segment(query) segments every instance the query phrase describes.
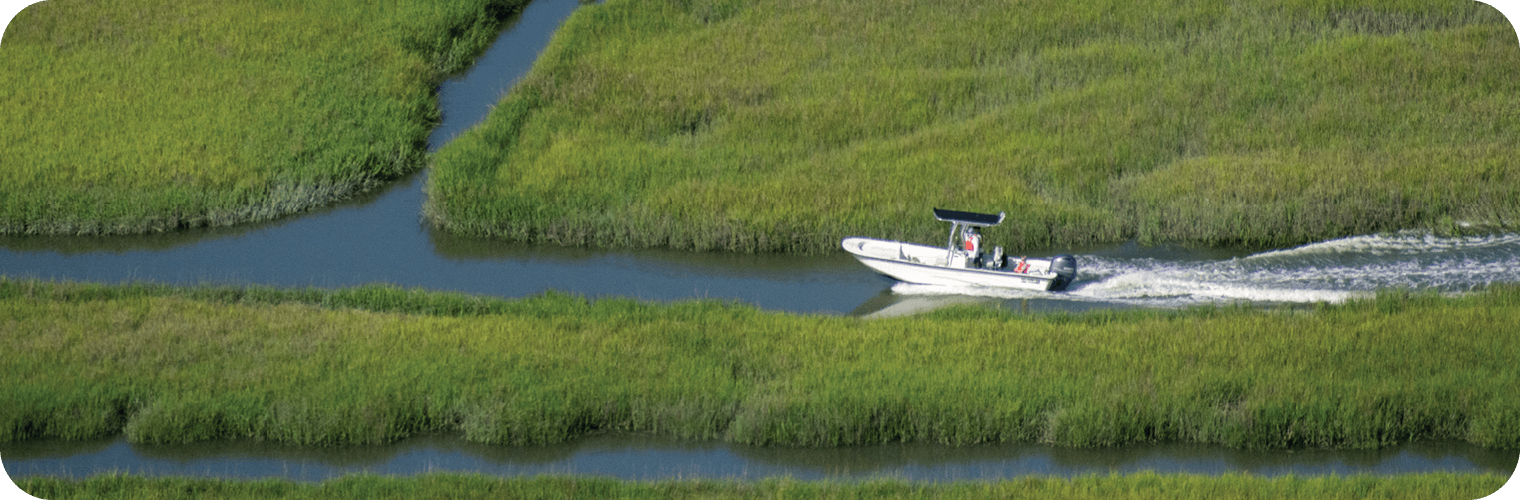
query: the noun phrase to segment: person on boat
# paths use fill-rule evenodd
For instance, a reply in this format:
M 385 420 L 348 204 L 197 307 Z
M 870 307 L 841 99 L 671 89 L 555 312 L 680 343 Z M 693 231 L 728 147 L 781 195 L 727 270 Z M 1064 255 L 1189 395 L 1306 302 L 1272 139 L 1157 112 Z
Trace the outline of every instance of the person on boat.
M 972 262 L 978 262 L 980 257 L 981 247 L 981 237 L 976 226 L 968 226 L 964 232 L 964 249 L 967 254 L 968 260 Z

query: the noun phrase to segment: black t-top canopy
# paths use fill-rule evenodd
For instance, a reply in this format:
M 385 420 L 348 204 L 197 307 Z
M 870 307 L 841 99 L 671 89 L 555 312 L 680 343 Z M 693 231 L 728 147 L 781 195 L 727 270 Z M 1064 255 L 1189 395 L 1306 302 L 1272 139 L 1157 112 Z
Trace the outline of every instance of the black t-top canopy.
M 993 226 L 999 224 L 1004 219 L 1005 211 L 998 214 L 988 214 L 969 212 L 948 210 L 937 208 L 933 209 L 935 215 L 938 220 L 948 222 L 953 222 L 973 226 Z

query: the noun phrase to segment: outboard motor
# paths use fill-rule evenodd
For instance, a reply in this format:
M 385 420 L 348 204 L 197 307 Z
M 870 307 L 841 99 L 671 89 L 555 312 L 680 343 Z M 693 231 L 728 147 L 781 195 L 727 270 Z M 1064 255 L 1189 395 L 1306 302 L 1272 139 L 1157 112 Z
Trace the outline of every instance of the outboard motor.
M 1075 258 L 1070 255 L 1058 255 L 1051 259 L 1050 271 L 1057 275 L 1052 284 L 1050 290 L 1057 291 L 1064 290 L 1075 278 L 1077 274 L 1077 267 Z

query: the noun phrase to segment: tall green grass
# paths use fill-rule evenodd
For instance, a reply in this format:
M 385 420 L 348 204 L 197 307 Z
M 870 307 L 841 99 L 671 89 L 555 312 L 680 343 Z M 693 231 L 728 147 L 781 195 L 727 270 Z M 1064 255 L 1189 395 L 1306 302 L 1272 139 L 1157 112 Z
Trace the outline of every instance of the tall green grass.
M 1459 474 L 1437 473 L 1388 476 L 1264 477 L 1245 475 L 1204 476 L 1143 473 L 1123 476 L 1087 476 L 1068 479 L 1035 477 L 980 483 L 918 484 L 894 480 L 876 480 L 854 483 L 797 481 L 790 479 L 767 479 L 751 483 L 731 481 L 693 480 L 643 482 L 567 477 L 494 478 L 477 475 L 431 474 L 407 478 L 361 475 L 329 480 L 316 485 L 277 480 L 246 481 L 198 478 L 147 478 L 108 474 L 80 480 L 40 477 L 19 479 L 20 488 L 39 498 L 203 498 L 207 496 L 230 499 L 251 498 L 329 499 L 422 498 L 691 498 L 714 499 L 763 498 L 978 498 L 1088 499 L 1167 498 L 1359 499 L 1410 498 L 1472 499 L 1486 496 L 1502 487 L 1506 478 L 1493 474 Z
M 989 234 L 1001 246 L 1029 248 L 1137 239 L 1225 245 L 1278 246 L 1400 228 L 1427 227 L 1443 231 L 1511 229 L 1520 221 L 1520 168 L 1511 160 L 1520 139 L 1519 43 L 1505 17 L 1484 4 L 1469 1 L 1101 2 L 850 2 L 683 0 L 616 0 L 575 13 L 531 71 L 480 126 L 440 151 L 430 181 L 427 217 L 450 232 L 561 244 L 803 252 L 836 251 L 840 237 L 855 235 L 934 241 L 942 236 L 929 207 L 1010 212 L 1004 228 Z
M 426 139 L 438 116 L 435 89 L 445 75 L 461 69 L 494 38 L 501 24 L 527 0 L 456 0 L 417 2 L 396 0 L 211 2 L 203 0 L 64 0 L 35 3 L 18 14 L 6 29 L 0 54 L 0 145 L 0 234 L 109 234 L 157 232 L 192 226 L 215 226 L 270 219 L 341 199 L 420 169 L 425 164 Z
M 0 351 L 26 354 L 0 359 L 0 441 L 45 437 L 80 439 L 123 432 L 134 442 L 158 443 L 241 437 L 305 444 L 377 443 L 422 432 L 461 431 L 472 441 L 519 444 L 557 442 L 599 430 L 621 430 L 764 445 L 834 446 L 906 441 L 958 444 L 1034 441 L 1073 446 L 1111 446 L 1150 441 L 1195 441 L 1245 448 L 1318 447 L 1372 448 L 1419 439 L 1455 439 L 1495 448 L 1520 449 L 1520 402 L 1513 397 L 1520 355 L 1520 288 L 1503 287 L 1461 298 L 1387 292 L 1371 300 L 1307 310 L 1263 311 L 1241 308 L 1029 316 L 972 308 L 880 321 L 763 312 L 748 306 L 710 301 L 663 304 L 551 294 L 513 301 L 378 286 L 336 291 L 105 286 L 2 280 L 0 292 Z

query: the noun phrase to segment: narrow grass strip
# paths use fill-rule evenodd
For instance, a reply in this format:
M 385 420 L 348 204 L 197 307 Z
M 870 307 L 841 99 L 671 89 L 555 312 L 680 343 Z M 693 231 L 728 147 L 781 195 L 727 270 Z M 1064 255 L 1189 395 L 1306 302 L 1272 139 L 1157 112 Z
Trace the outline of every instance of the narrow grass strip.
M 0 441 L 45 437 L 81 439 L 124 432 L 133 442 L 166 443 L 237 437 L 303 444 L 378 443 L 425 432 L 461 431 L 468 440 L 491 443 L 553 443 L 598 430 L 621 430 L 764 445 L 837 446 L 906 441 L 960 444 L 1033 441 L 1072 446 L 1111 446 L 1154 441 L 1194 441 L 1243 448 L 1324 447 L 1374 448 L 1419 439 L 1453 439 L 1499 449 L 1520 449 L 1520 404 L 1512 396 L 1519 378 L 1520 287 L 1505 286 L 1461 297 L 1385 292 L 1372 299 L 1305 310 L 1262 310 L 1240 307 L 1026 316 L 977 308 L 952 309 L 918 317 L 877 320 L 764 312 L 750 306 L 713 301 L 654 303 L 556 294 L 508 300 L 374 286 L 331 291 L 66 284 L 0 279 L 0 350 L 24 354 L 0 360 L 0 407 Z

